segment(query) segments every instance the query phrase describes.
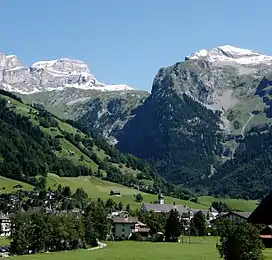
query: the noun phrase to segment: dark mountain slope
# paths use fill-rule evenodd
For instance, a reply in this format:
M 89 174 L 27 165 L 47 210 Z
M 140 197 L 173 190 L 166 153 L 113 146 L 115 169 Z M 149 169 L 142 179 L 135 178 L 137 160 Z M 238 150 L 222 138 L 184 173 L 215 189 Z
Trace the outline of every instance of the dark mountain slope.
M 272 175 L 272 131 L 271 126 L 264 126 L 262 127 L 256 127 L 252 129 L 240 143 L 235 153 L 234 158 L 228 161 L 219 168 L 217 173 L 213 176 L 212 180 L 211 193 L 219 195 L 226 194 L 232 197 L 239 197 L 249 199 L 261 198 L 266 195 L 271 191 Z
M 121 133 L 117 136 L 118 142 L 117 147 L 123 151 L 132 153 L 141 158 L 151 161 L 162 175 L 172 182 L 191 186 L 191 187 L 199 183 L 203 177 L 211 174 L 211 164 L 216 163 L 215 156 L 220 150 L 220 145 L 217 144 L 217 133 L 219 129 L 218 123 L 219 119 L 218 115 L 207 109 L 199 103 L 195 101 L 185 94 L 179 96 L 174 89 L 174 85 L 171 78 L 164 78 L 168 87 L 158 92 L 153 93 L 142 105 L 134 111 L 135 117 L 128 122 Z M 157 88 L 154 84 L 153 88 Z

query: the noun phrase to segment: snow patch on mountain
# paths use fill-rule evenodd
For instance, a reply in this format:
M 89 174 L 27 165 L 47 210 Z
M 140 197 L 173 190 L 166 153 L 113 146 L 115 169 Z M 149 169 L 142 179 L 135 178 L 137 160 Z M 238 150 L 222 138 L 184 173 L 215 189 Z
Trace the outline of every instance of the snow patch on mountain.
M 76 88 L 85 90 L 108 91 L 128 91 L 134 89 L 124 84 L 108 85 L 99 81 L 91 74 L 87 65 L 82 61 L 65 58 L 55 59 L 57 60 L 39 61 L 31 65 L 29 68 L 23 67 L 15 55 L 10 55 L 6 56 L 0 53 L 0 86 L 6 90 L 23 94 L 31 94 L 39 92 L 43 92 L 57 90 L 63 90 L 67 88 Z
M 195 60 L 204 59 L 216 64 L 217 63 L 234 63 L 242 65 L 257 65 L 263 63 L 272 64 L 272 56 L 268 56 L 261 53 L 252 51 L 248 49 L 244 49 L 236 47 L 229 45 L 224 45 L 218 47 L 211 50 L 205 50 L 207 49 L 200 50 L 190 55 L 185 58 L 187 60 Z

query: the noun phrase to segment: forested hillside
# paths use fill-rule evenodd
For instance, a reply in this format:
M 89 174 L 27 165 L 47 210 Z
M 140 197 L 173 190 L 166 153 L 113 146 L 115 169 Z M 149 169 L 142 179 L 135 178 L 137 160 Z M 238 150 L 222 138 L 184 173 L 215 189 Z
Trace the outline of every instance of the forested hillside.
M 175 183 L 181 183 L 187 186 L 193 187 L 197 184 L 206 176 L 211 175 L 211 164 L 217 164 L 214 155 L 220 151 L 220 146 L 217 142 L 217 131 L 220 129 L 217 123 L 219 119 L 218 115 L 207 109 L 197 102 L 193 100 L 185 94 L 180 98 L 174 90 L 170 87 L 158 95 L 155 93 L 148 98 L 143 105 L 134 111 L 135 117 L 128 122 L 118 137 L 119 142 L 117 147 L 126 152 L 132 153 L 153 163 L 161 174 L 167 179 Z M 169 84 L 171 85 L 171 79 L 169 79 Z
M 149 164 L 129 154 L 123 154 L 109 144 L 103 139 L 87 131 L 84 126 L 70 120 L 65 122 L 45 110 L 42 106 L 35 104 L 31 106 L 24 104 L 21 99 L 10 93 L 1 90 L 0 95 L 0 156 L 1 160 L 0 167 L 0 175 L 19 180 L 35 185 L 38 185 L 48 172 L 54 173 L 60 176 L 72 177 L 81 176 L 94 176 L 152 193 L 156 193 L 160 190 L 167 194 L 175 195 L 177 197 L 188 199 L 194 195 L 187 190 L 167 184 Z
M 212 177 L 212 185 L 210 192 L 214 194 L 221 195 L 226 194 L 231 197 L 237 197 L 249 199 L 254 198 L 261 198 L 267 195 L 271 191 L 272 175 L 272 130 L 270 125 L 253 128 L 240 143 L 236 151 L 233 159 L 228 161 L 219 168 L 217 173 Z

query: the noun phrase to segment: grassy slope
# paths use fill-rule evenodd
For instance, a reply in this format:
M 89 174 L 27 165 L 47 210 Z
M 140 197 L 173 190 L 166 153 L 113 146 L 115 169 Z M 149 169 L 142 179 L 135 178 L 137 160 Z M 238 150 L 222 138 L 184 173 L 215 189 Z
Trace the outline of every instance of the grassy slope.
M 86 178 L 61 178 L 50 175 L 48 179 L 49 183 L 56 182 L 65 185 L 70 185 L 74 191 L 77 187 L 83 187 L 91 198 L 96 198 L 100 197 L 105 199 L 109 198 L 108 194 L 111 189 L 118 189 L 123 193 L 122 202 L 124 204 L 130 203 L 132 207 L 140 207 L 134 200 L 133 194 L 137 194 L 137 191 L 127 187 L 113 183 L 101 181 L 93 178 L 91 182 Z M 97 169 L 97 165 L 90 159 L 86 156 L 84 156 L 84 161 L 80 161 L 80 157 L 84 154 L 80 150 L 67 140 L 63 138 L 62 143 L 62 151 L 56 153 L 59 157 L 63 157 L 71 160 L 75 163 L 81 165 L 85 165 L 92 168 L 95 172 Z M 15 100 L 9 97 L 0 95 L 10 101 L 10 106 L 14 104 L 16 105 L 15 111 L 20 114 L 25 116 L 29 116 L 33 124 L 39 125 L 39 121 L 35 120 L 35 115 L 29 113 L 30 107 Z M 232 208 L 246 211 L 255 209 L 256 204 L 252 201 L 236 200 L 225 200 Z M 175 199 L 177 204 L 185 204 L 193 208 L 208 208 L 214 199 L 211 197 L 209 198 L 205 197 L 200 199 L 200 203 L 196 204 L 191 202 Z M 59 127 L 63 130 L 74 134 L 78 133 L 84 138 L 85 134 L 68 124 L 57 119 L 59 123 Z M 56 128 L 46 128 L 40 127 L 43 131 L 53 136 L 61 135 L 60 131 Z M 128 168 L 124 165 L 120 169 L 124 174 L 129 173 L 135 176 L 139 171 Z M 94 150 L 99 158 L 103 160 L 107 156 L 103 150 L 97 147 L 93 147 Z M 153 202 L 158 198 L 154 195 L 144 194 L 144 202 Z M 165 203 L 172 203 L 173 199 L 165 197 Z M 70 156 L 69 151 L 73 151 L 74 155 Z M 120 198 L 115 198 L 116 201 L 120 201 Z M 12 187 L 18 182 L 14 180 L 15 184 L 10 187 Z M 0 189 L 2 182 L 0 178 Z M 31 108 L 33 112 L 36 109 Z M 115 166 L 119 167 L 117 163 Z
M 101 180 L 93 177 L 79 177 L 75 178 L 67 177 L 60 177 L 53 174 L 49 174 L 47 181 L 47 185 L 53 188 L 59 184 L 63 185 L 67 185 L 71 187 L 72 191 L 74 191 L 79 187 L 83 188 L 88 194 L 90 198 L 95 199 L 100 198 L 105 200 L 111 197 L 117 202 L 121 201 L 125 207 L 129 203 L 134 210 L 140 207 L 142 203 L 135 202 L 135 197 L 133 196 L 140 192 L 139 191 L 128 187 L 123 186 L 119 184 Z M 183 200 L 176 199 L 169 197 L 165 197 L 165 203 L 173 203 L 174 200 L 178 204 L 182 205 L 186 205 L 192 208 L 200 209 L 203 208 L 208 208 L 208 206 L 195 203 Z M 144 198 L 143 202 L 149 203 L 157 200 L 157 195 L 149 194 L 141 192 Z M 110 196 L 109 193 L 112 190 L 117 190 L 121 192 L 122 196 L 118 197 Z
M 3 245 L 9 245 L 10 244 L 10 240 L 6 237 L 2 237 L 1 235 L 0 240 L 0 246 Z
M 256 208 L 257 204 L 257 201 L 253 200 L 249 200 L 233 199 L 218 199 L 211 196 L 201 196 L 203 197 L 199 197 L 199 203 L 203 204 L 204 205 L 211 205 L 212 202 L 216 200 L 219 201 L 223 201 L 227 203 L 231 208 L 235 210 L 248 212 L 252 211 Z
M 14 180 L 0 176 L 0 194 L 3 193 L 9 193 L 13 191 L 14 191 L 13 186 L 15 186 L 17 184 L 21 184 L 25 190 L 31 190 L 33 187 L 31 185 L 15 180 Z M 2 188 L 6 187 L 5 188 L 5 189 Z
M 82 153 L 79 149 L 66 139 L 61 140 L 62 152 L 56 152 L 57 156 L 71 160 L 76 164 L 86 166 L 92 169 L 94 173 L 98 170 L 98 166 L 89 158 Z M 32 113 L 30 113 L 30 109 L 35 112 L 35 109 L 26 104 L 23 104 L 7 96 L 0 95 L 0 97 L 4 98 L 10 102 L 9 106 L 16 105 L 14 109 L 15 112 L 27 117 L 30 117 L 31 122 L 36 125 L 39 125 L 39 122 L 35 119 L 35 115 Z M 83 139 L 86 135 L 72 126 L 58 119 L 55 119 L 58 121 L 60 129 L 66 132 L 74 134 L 79 134 Z M 58 128 L 51 127 L 49 128 L 40 127 L 44 132 L 54 137 L 58 135 L 62 135 Z M 102 161 L 106 156 L 105 151 L 104 151 L 95 146 L 94 146 L 93 150 Z M 128 168 L 123 164 L 121 170 L 124 174 L 129 173 L 135 176 L 140 171 L 136 171 L 130 168 Z M 84 162 L 80 160 L 81 156 L 85 157 L 84 158 Z M 114 166 L 118 167 L 118 163 Z M 73 152 L 73 154 L 70 153 Z
M 38 260 L 51 260 L 56 259 L 83 260 L 87 259 L 100 260 L 108 259 L 115 260 L 132 260 L 136 259 L 147 260 L 164 260 L 168 259 L 175 260 L 181 259 L 192 260 L 218 260 L 220 259 L 217 251 L 215 242 L 211 243 L 194 244 L 162 243 L 140 242 L 131 242 L 127 241 L 125 242 L 110 242 L 107 248 L 98 250 L 90 251 L 84 250 L 65 252 L 60 252 L 45 254 L 23 256 L 11 257 L 11 259 L 19 260 L 23 259 Z M 272 249 L 268 249 L 264 251 L 266 260 L 272 259 Z

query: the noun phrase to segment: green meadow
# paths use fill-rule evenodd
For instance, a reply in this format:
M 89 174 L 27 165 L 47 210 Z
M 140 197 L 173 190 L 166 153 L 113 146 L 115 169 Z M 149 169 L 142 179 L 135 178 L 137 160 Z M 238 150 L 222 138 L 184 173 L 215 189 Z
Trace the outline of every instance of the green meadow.
M 57 259 L 60 260 L 64 259 L 75 260 L 85 260 L 89 259 L 96 260 L 136 260 L 178 260 L 182 259 L 187 260 L 219 260 L 220 258 L 216 249 L 216 241 L 208 241 L 197 242 L 189 244 L 167 243 L 136 242 L 129 241 L 123 242 L 112 242 L 108 243 L 108 247 L 104 249 L 99 249 L 90 251 L 86 250 L 71 251 L 31 255 L 10 257 L 11 259 L 18 260 L 53 260 Z M 266 260 L 272 259 L 272 249 L 267 249 L 264 253 Z

